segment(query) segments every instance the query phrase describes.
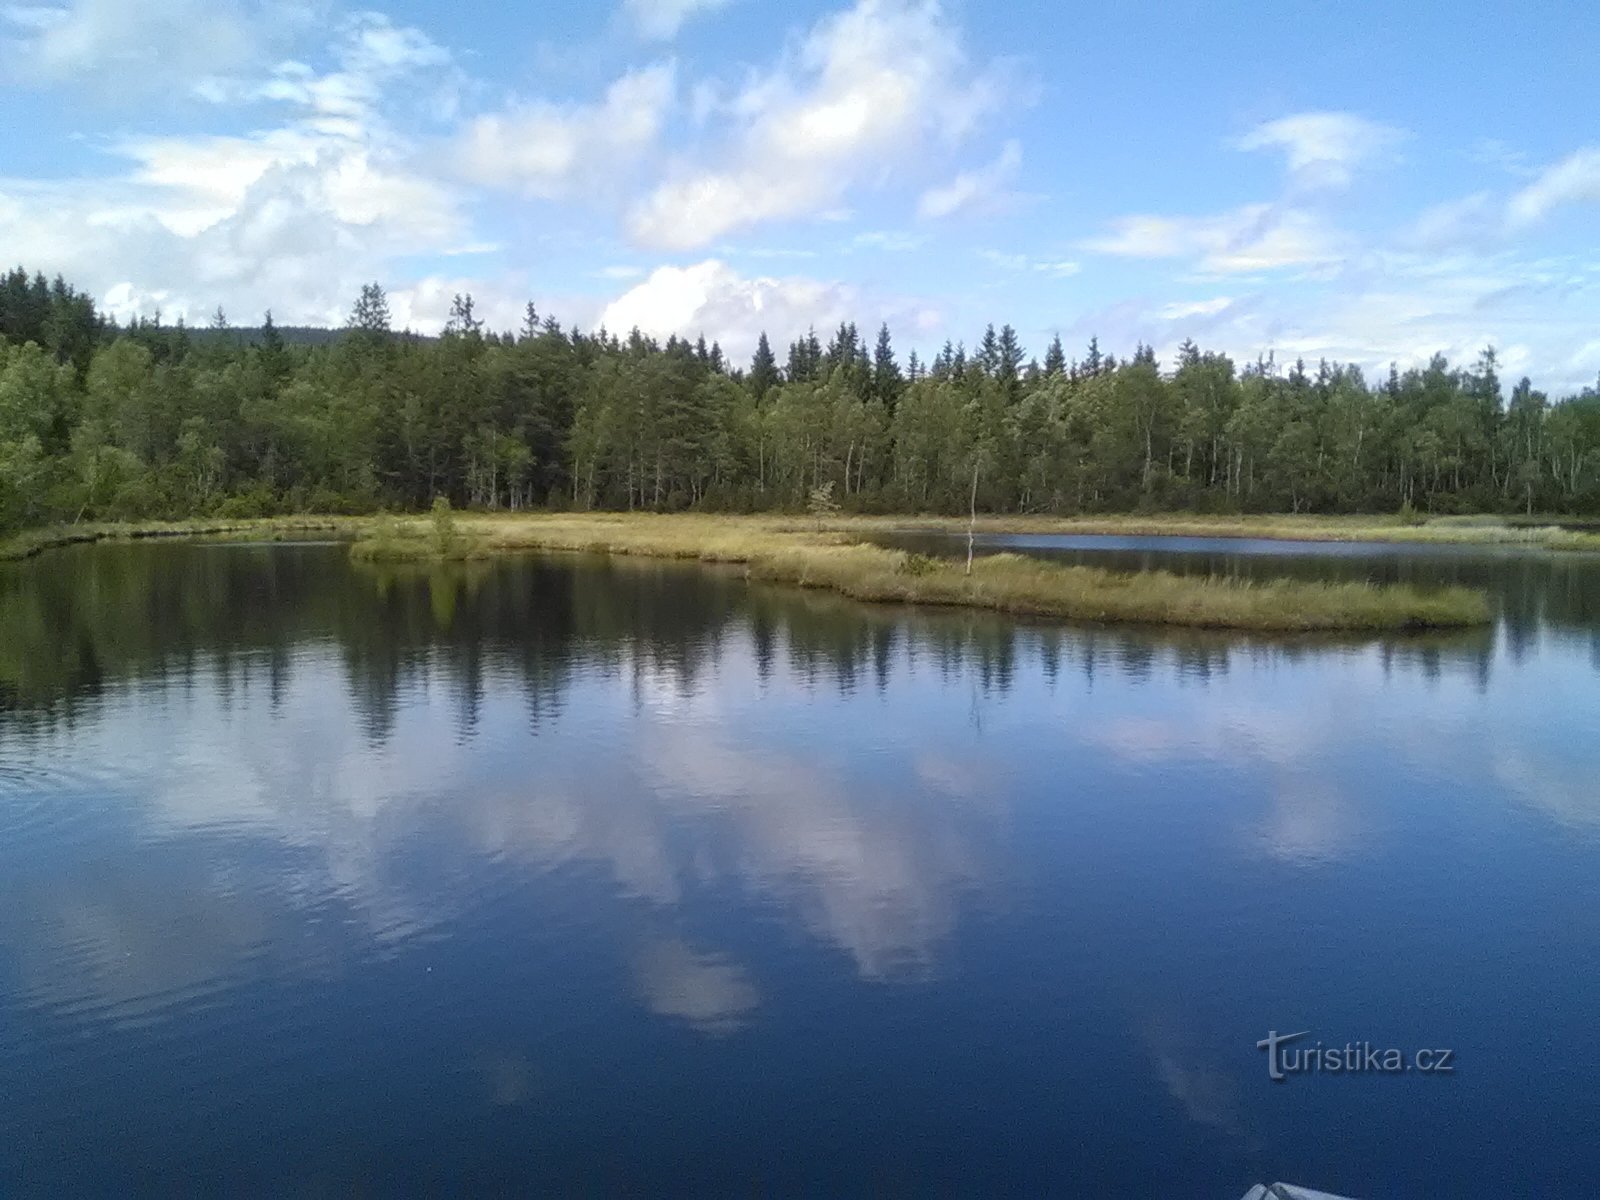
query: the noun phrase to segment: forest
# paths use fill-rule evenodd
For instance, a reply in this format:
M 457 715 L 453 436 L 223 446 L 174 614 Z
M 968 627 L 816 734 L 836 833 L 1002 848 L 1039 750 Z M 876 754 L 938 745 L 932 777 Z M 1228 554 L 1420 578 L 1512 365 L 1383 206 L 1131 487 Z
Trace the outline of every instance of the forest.
M 1522 378 L 1505 394 L 1492 348 L 1467 367 L 1435 359 L 1371 382 L 1353 365 L 1235 361 L 1188 343 L 1166 364 L 1145 346 L 1120 360 L 1094 342 L 1070 357 L 1058 338 L 1034 358 L 1009 325 L 987 328 L 973 346 L 947 344 L 929 360 L 897 355 L 887 326 L 868 339 L 852 324 L 796 339 L 781 360 L 764 334 L 749 364 L 731 363 L 716 343 L 566 328 L 530 303 L 518 331 L 487 330 L 470 296 L 457 297 L 446 331 L 430 338 L 391 329 L 386 295 L 378 283 L 363 287 L 343 331 L 281 331 L 272 323 L 233 329 L 221 309 L 203 330 L 144 317 L 119 326 L 80 290 L 20 268 L 0 277 L 0 532 L 57 522 L 423 508 L 440 496 L 461 507 L 728 511 L 799 510 L 821 489 L 846 511 L 1043 513 L 1144 512 L 1600 512 L 1600 385 L 1553 401 Z

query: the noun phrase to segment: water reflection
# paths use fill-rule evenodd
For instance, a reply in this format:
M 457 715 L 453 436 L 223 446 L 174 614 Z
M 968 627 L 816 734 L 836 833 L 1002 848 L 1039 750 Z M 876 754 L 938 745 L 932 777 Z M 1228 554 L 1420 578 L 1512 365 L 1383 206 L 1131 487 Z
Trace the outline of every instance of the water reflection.
M 1018 623 L 983 614 L 862 607 L 832 596 L 750 586 L 733 570 L 541 556 L 436 573 L 354 571 L 336 547 L 143 546 L 78 549 L 0 572 L 0 992 L 0 1139 L 34 1175 L 0 1173 L 0 1191 L 35 1180 L 116 1189 L 55 1163 L 53 1148 L 120 1129 L 108 1154 L 125 1167 L 171 1154 L 171 1131 L 126 1115 L 203 1095 L 241 1098 L 203 1137 L 236 1153 L 294 1137 L 332 1186 L 382 1186 L 385 1167 L 433 1146 L 453 1179 L 593 1189 L 592 1162 L 615 1164 L 601 1191 L 649 1190 L 682 1142 L 700 1146 L 701 1175 L 670 1176 L 687 1191 L 724 1191 L 752 1177 L 803 1191 L 774 1161 L 832 1162 L 841 1191 L 878 1172 L 913 1189 L 1120 1194 L 1128 1184 L 1219 1192 L 1268 1173 L 1338 1182 L 1339 1161 L 1363 1163 L 1392 1184 L 1417 1168 L 1393 1148 L 1394 1127 L 1449 1148 L 1465 1195 L 1496 1145 L 1462 1135 L 1474 1105 L 1503 1112 L 1519 1073 L 1492 1039 L 1531 1033 L 1523 1014 L 1575 1027 L 1587 1005 L 1584 980 L 1560 968 L 1600 943 L 1600 822 L 1588 783 L 1600 775 L 1600 682 L 1566 630 L 1387 639 L 1264 639 Z M 1291 1106 L 1261 1091 L 1253 1043 L 1273 1021 L 1373 1036 L 1397 1019 L 1476 1057 L 1478 1077 L 1451 1094 L 1457 1133 L 1436 1126 L 1416 1090 L 1305 1093 Z M 1569 1092 L 1519 1101 L 1521 1118 L 1569 1125 L 1595 1113 L 1593 1101 Z M 1532 937 L 1545 950 L 1510 982 L 1479 964 L 1518 954 Z M 625 1110 L 641 1122 L 638 1148 L 597 1149 Z M 1112 1129 L 1097 1146 L 1060 1153 L 1062 1128 Z M 1314 1133 L 1332 1123 L 1353 1129 L 1342 1161 Z M 250 1190 L 234 1158 L 206 1178 Z

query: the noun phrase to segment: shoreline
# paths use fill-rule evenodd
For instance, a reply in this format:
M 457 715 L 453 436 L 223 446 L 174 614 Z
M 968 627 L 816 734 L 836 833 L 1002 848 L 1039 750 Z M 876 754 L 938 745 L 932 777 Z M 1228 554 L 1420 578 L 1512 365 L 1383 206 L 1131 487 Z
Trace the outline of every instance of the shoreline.
M 1261 582 L 1059 565 L 1015 554 L 988 554 L 975 560 L 970 576 L 962 563 L 874 545 L 863 538 L 892 529 L 965 533 L 965 522 L 923 517 L 842 517 L 818 523 L 803 517 L 630 514 L 457 514 L 453 517 L 469 558 L 536 550 L 628 555 L 742 565 L 750 579 L 832 591 L 865 602 L 978 608 L 1024 616 L 1086 621 L 1266 632 L 1399 632 L 1472 627 L 1490 623 L 1486 596 L 1468 589 L 1278 580 Z M 51 548 L 107 540 L 218 536 L 279 539 L 301 533 L 334 532 L 357 539 L 375 524 L 371 517 L 306 517 L 97 525 L 35 531 L 0 545 L 0 561 L 29 558 Z M 1048 523 L 1015 518 L 991 518 L 977 522 L 979 532 L 1020 532 L 1024 522 L 1035 532 L 1181 531 L 1216 537 L 1241 523 L 1124 518 L 1058 519 Z M 426 561 L 427 517 L 401 517 L 388 525 L 416 559 Z M 1367 540 L 1324 523 L 1301 540 Z M 1274 529 L 1283 538 L 1282 518 Z
M 1423 524 L 1408 523 L 1397 517 L 1284 515 L 1209 516 L 1182 514 L 1050 517 L 1046 516 L 979 516 L 974 526 L 979 534 L 1006 534 L 1228 538 L 1278 541 L 1483 546 L 1559 551 L 1600 551 L 1600 532 L 1566 529 L 1554 523 L 1557 519 L 1509 522 L 1496 518 L 1438 518 Z M 846 516 L 833 523 L 843 528 L 863 528 L 875 532 L 966 534 L 967 520 L 957 517 L 904 515 L 900 516 Z
M 54 549 L 101 542 L 243 535 L 281 541 L 285 535 L 315 532 L 358 532 L 369 519 L 360 517 L 308 516 L 291 517 L 100 523 L 66 526 L 51 526 L 22 532 L 0 542 L 0 563 L 24 561 Z

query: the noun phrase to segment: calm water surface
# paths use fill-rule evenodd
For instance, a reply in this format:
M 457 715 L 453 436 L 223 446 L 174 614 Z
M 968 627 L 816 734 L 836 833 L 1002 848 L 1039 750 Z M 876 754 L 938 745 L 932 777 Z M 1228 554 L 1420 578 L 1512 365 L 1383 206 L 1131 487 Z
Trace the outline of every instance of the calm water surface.
M 1154 565 L 1280 573 L 1345 571 L 1488 586 L 1501 616 L 1493 629 L 1436 639 L 1276 640 L 1121 631 L 860 606 L 691 566 L 544 556 L 428 575 L 354 569 L 339 546 L 159 544 L 73 548 L 0 570 L 0 1194 L 438 1194 L 1238 1196 L 1250 1182 L 1283 1178 L 1364 1197 L 1590 1194 L 1600 1173 L 1600 1112 L 1590 1050 L 1600 1009 L 1600 563 L 1588 557 L 1338 549 L 1284 556 L 1280 545 L 1182 548 Z M 1313 1031 L 1307 1041 L 1454 1050 L 1453 1075 L 1318 1074 L 1271 1083 L 1258 1041 L 1269 1032 Z M 1146 544 L 1065 553 L 1151 557 Z

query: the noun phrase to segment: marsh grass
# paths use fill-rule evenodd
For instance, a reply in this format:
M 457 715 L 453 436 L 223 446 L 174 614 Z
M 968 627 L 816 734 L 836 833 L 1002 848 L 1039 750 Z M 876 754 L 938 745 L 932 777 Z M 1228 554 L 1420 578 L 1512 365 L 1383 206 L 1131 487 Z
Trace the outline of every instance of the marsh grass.
M 308 533 L 347 534 L 362 525 L 360 519 L 320 516 L 296 516 L 292 517 L 240 519 L 197 519 L 174 521 L 61 525 L 28 530 L 0 542 L 0 561 L 14 561 L 29 558 L 54 548 L 104 541 L 122 541 L 180 537 L 279 540 Z
M 1055 564 L 1009 553 L 977 558 L 969 576 L 960 563 L 868 544 L 848 528 L 819 533 L 794 523 L 765 518 L 594 515 L 481 518 L 466 521 L 489 548 L 567 550 L 745 564 L 750 578 L 830 590 L 863 601 L 968 606 L 1019 614 L 1104 622 L 1126 622 L 1269 631 L 1376 631 L 1460 627 L 1488 623 L 1491 611 L 1483 594 L 1460 588 L 1425 590 L 1409 586 L 1281 580 L 1261 582 L 1150 571 L 1133 573 Z

